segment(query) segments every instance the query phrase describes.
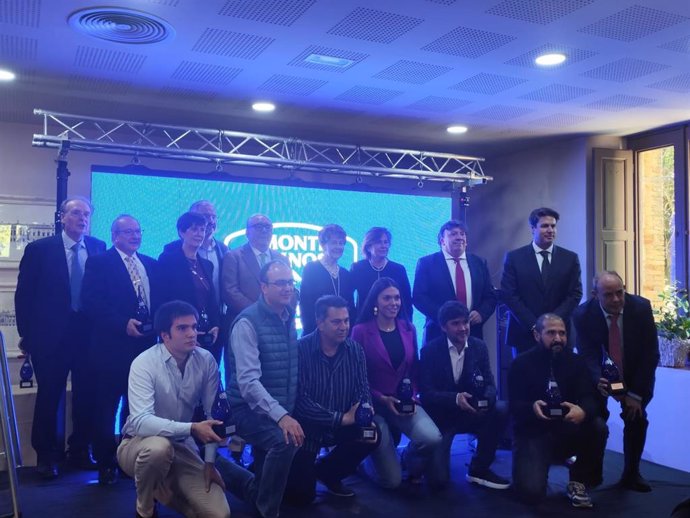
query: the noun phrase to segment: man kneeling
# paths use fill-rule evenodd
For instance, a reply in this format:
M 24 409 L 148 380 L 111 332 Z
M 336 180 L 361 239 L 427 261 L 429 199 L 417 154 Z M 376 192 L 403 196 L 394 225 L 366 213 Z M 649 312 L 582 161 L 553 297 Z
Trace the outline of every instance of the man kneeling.
M 441 306 L 438 313 L 438 322 L 445 335 L 428 343 L 421 351 L 420 368 L 420 392 L 423 404 L 442 433 L 442 445 L 434 452 L 433 469 L 434 482 L 441 488 L 448 483 L 450 472 L 450 450 L 455 435 L 461 433 L 474 433 L 477 437 L 477 449 L 465 478 L 470 482 L 496 489 L 508 489 L 510 482 L 493 472 L 490 467 L 494 460 L 498 442 L 502 436 L 508 421 L 508 408 L 504 401 L 496 401 L 496 388 L 490 366 L 487 346 L 481 339 L 470 336 L 469 309 L 457 301 L 448 301 Z
M 219 378 L 218 367 L 211 353 L 197 346 L 197 310 L 183 301 L 173 301 L 160 306 L 154 318 L 155 329 L 163 341 L 140 354 L 132 363 L 128 380 L 129 416 L 122 431 L 123 440 L 117 451 L 117 459 L 122 470 L 135 479 L 137 495 L 136 518 L 148 518 L 156 515 L 155 499 L 187 517 L 226 518 L 230 516 L 229 506 L 224 494 L 224 484 L 214 466 L 217 444 L 221 439 L 213 432 L 212 426 L 223 422 L 213 420 L 191 423 L 196 402 L 201 401 L 205 413 L 209 416 L 218 388 Z M 200 457 L 194 439 L 206 444 L 204 462 Z
M 575 455 L 578 459 L 570 467 L 570 480 L 567 487 L 567 495 L 574 507 L 592 507 L 592 502 L 585 488 L 599 485 L 602 481 L 603 456 L 608 432 L 606 424 L 598 415 L 597 393 L 583 358 L 566 348 L 567 342 L 565 324 L 559 315 L 548 313 L 538 317 L 533 335 L 538 344 L 533 348 L 517 356 L 511 366 L 508 377 L 510 406 L 514 421 L 513 467 L 513 486 L 519 498 L 529 503 L 535 503 L 546 495 L 549 465 Z

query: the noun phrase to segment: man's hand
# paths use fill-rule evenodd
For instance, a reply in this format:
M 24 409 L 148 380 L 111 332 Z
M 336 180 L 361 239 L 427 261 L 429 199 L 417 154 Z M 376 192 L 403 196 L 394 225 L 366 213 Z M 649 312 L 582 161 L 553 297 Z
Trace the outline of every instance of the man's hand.
M 607 397 L 609 396 L 608 387 L 608 381 L 607 379 L 602 377 L 603 378 L 599 378 L 597 385 L 597 388 L 599 392 L 603 397 Z
M 356 411 L 360 404 L 359 402 L 351 406 L 351 408 L 344 414 L 343 414 L 341 422 L 341 426 L 349 426 L 354 424 L 355 420 L 355 415 Z
M 634 398 L 627 395 L 621 400 L 623 414 L 623 418 L 627 420 L 634 420 L 642 417 L 643 413 L 641 402 Z
M 298 421 L 293 418 L 288 414 L 286 414 L 277 422 L 283 432 L 285 439 L 287 445 L 291 443 L 300 448 L 303 444 L 305 436 L 301 426 Z
M 562 402 L 561 406 L 568 409 L 568 410 L 564 417 L 564 421 L 573 423 L 574 424 L 579 424 L 583 422 L 586 416 L 585 411 L 579 406 L 575 404 L 567 402 Z
M 215 326 L 207 332 L 213 336 L 213 343 L 215 344 L 218 338 L 219 331 L 219 327 L 217 326 Z
M 226 487 L 224 482 L 221 476 L 215 467 L 214 463 L 206 462 L 204 466 L 204 477 L 206 492 L 210 492 L 211 484 L 215 483 L 219 486 L 225 491 Z
M 387 408 L 393 415 L 399 416 L 404 415 L 399 413 L 395 405 L 400 402 L 398 399 L 393 396 L 382 395 L 379 399 L 383 406 Z
M 541 400 L 536 400 L 533 404 L 533 411 L 537 418 L 543 420 L 550 421 L 551 419 L 544 414 L 543 409 L 548 406 L 545 401 Z
M 469 321 L 470 325 L 475 325 L 483 323 L 483 319 L 479 312 L 475 310 L 469 312 Z
M 127 321 L 126 331 L 127 335 L 137 338 L 145 336 L 141 333 L 140 333 L 137 327 L 143 323 L 135 319 L 132 318 Z
M 470 405 L 468 399 L 472 398 L 472 395 L 466 392 L 461 392 L 456 395 L 456 404 L 461 410 L 466 411 L 472 413 L 477 413 L 476 409 Z
M 221 442 L 222 440 L 212 429 L 212 425 L 223 425 L 222 421 L 214 420 L 213 419 L 192 423 L 191 430 L 191 435 L 204 444 L 207 444 L 213 442 Z

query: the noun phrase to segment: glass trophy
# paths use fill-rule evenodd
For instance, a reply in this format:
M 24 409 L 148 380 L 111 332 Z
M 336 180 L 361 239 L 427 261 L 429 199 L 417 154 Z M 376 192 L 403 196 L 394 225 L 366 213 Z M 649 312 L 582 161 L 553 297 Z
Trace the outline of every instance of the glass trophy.
M 29 388 L 33 387 L 33 375 L 34 373 L 32 365 L 30 361 L 30 355 L 26 354 L 24 361 L 21 366 L 19 374 L 20 378 L 20 382 L 19 384 L 20 388 Z
M 547 405 L 546 410 L 544 413 L 546 417 L 553 419 L 562 419 L 568 410 L 560 405 L 563 402 L 560 390 L 558 384 L 552 374 L 548 381 L 546 395 L 546 401 Z
M 398 403 L 395 403 L 396 410 L 401 414 L 413 414 L 415 410 L 415 403 L 413 397 L 413 389 L 411 381 L 409 378 L 405 377 L 401 381 L 398 387 L 397 394 Z
M 213 344 L 214 338 L 209 332 L 211 327 L 208 315 L 204 309 L 202 309 L 199 316 L 199 320 L 197 328 L 199 333 L 197 339 L 200 345 L 205 348 L 209 348 Z
M 148 307 L 143 296 L 142 286 L 138 285 L 138 294 L 137 301 L 138 305 L 135 317 L 141 324 L 137 326 L 139 332 L 145 335 L 151 334 L 153 331 L 153 324 Z
M 602 344 L 602 377 L 607 380 L 607 390 L 610 395 L 619 395 L 623 394 L 628 390 L 620 374 L 620 371 L 614 361 L 610 357 Z
M 486 396 L 486 384 L 483 376 L 480 370 L 477 367 L 473 373 L 471 393 L 472 397 L 470 401 L 471 406 L 477 410 L 487 410 L 489 407 L 489 401 Z
M 224 439 L 233 436 L 236 430 L 235 424 L 232 423 L 231 414 L 226 392 L 223 389 L 222 384 L 219 384 L 219 390 L 215 398 L 211 411 L 211 418 L 223 422 L 219 425 L 213 425 L 213 430 L 220 438 Z
M 371 405 L 366 399 L 362 399 L 359 406 L 355 412 L 355 424 L 359 429 L 359 440 L 363 442 L 376 442 L 376 428 L 373 424 L 373 411 Z

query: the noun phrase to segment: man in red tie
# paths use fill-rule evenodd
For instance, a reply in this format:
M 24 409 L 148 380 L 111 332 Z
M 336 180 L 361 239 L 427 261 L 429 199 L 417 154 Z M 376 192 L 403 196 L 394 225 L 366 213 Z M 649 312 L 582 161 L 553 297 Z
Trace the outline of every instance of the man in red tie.
M 601 403 L 602 416 L 608 420 L 606 380 L 602 376 L 602 364 L 605 351 L 616 365 L 624 380 L 627 390 L 626 394 L 611 396 L 620 402 L 624 424 L 624 469 L 620 484 L 625 488 L 641 492 L 651 492 L 650 484 L 640 475 L 639 466 L 645 442 L 648 424 L 646 408 L 652 398 L 655 379 L 655 372 L 659 357 L 657 332 L 650 302 L 644 298 L 626 293 L 623 281 L 615 271 L 604 271 L 594 276 L 593 298 L 578 307 L 573 314 L 573 323 L 577 332 L 577 347 L 580 354 L 585 358 L 592 376 L 602 396 Z
M 456 220 L 450 220 L 441 227 L 438 234 L 438 241 L 441 251 L 420 258 L 417 264 L 413 292 L 413 303 L 426 317 L 424 344 L 443 335 L 437 320 L 438 310 L 446 301 L 457 300 L 470 309 L 469 317 L 471 337 L 483 338 L 482 328 L 484 322 L 495 312 L 496 298 L 487 265 L 486 260 L 466 251 L 468 241 L 466 224 Z

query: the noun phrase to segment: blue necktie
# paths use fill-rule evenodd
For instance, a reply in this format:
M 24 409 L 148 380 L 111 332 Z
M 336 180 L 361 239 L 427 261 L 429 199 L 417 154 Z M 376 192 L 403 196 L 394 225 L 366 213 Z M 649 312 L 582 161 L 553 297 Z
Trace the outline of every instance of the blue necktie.
M 83 276 L 83 273 L 81 265 L 79 261 L 79 255 L 80 243 L 75 243 L 71 248 L 73 254 L 71 264 L 70 282 L 71 302 L 71 306 L 74 311 L 78 311 L 80 308 L 80 295 Z

